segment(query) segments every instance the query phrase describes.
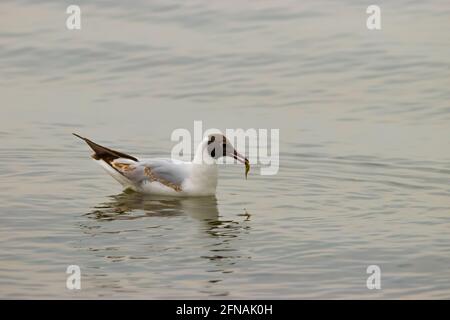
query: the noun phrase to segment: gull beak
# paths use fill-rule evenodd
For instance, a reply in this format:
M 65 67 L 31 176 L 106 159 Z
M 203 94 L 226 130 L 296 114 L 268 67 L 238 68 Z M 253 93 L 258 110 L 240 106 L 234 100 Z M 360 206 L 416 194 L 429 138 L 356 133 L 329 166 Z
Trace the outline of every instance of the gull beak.
M 233 158 L 244 164 L 245 164 L 245 177 L 247 180 L 248 171 L 249 173 L 250 167 L 249 160 L 243 156 L 235 150 L 234 150 L 233 154 Z

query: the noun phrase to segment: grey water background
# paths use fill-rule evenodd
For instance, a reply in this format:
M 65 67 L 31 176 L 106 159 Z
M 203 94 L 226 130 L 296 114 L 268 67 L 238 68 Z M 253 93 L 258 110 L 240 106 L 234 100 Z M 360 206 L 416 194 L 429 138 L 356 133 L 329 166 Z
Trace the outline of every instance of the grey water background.
M 279 298 L 296 299 L 385 298 L 389 299 L 450 298 L 450 36 L 449 1 L 375 1 L 382 9 L 382 31 L 368 31 L 366 25 L 368 1 L 101 1 L 1 0 L 0 11 L 0 298 L 233 298 Z M 126 193 L 90 159 L 88 147 L 70 134 L 75 131 L 107 146 L 141 157 L 168 156 L 175 143 L 169 137 L 175 128 L 193 129 L 193 120 L 202 120 L 204 128 L 280 128 L 280 171 L 274 176 L 260 176 L 258 166 L 253 167 L 246 181 L 242 165 L 221 166 L 217 198 L 171 200 Z M 82 11 L 82 30 L 69 32 L 65 26 L 67 5 L 79 4 Z M 82 275 L 80 291 L 66 290 L 67 265 L 80 265 Z M 381 267 L 381 290 L 366 289 L 366 267 L 373 264 Z

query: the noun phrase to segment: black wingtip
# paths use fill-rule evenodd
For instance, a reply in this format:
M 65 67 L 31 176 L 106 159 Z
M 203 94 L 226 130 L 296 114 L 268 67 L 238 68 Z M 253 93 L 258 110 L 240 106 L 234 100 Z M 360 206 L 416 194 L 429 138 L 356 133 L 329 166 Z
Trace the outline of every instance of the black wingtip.
M 90 140 L 79 135 L 75 133 L 71 133 L 75 136 L 81 139 L 87 143 L 94 152 L 93 158 L 97 160 L 101 159 L 104 160 L 109 163 L 115 159 L 120 158 L 124 158 L 132 160 L 137 162 L 139 160 L 138 159 L 134 157 L 124 153 L 107 148 L 97 144 Z
M 83 140 L 85 140 L 87 139 L 75 133 L 72 133 L 73 135 Z

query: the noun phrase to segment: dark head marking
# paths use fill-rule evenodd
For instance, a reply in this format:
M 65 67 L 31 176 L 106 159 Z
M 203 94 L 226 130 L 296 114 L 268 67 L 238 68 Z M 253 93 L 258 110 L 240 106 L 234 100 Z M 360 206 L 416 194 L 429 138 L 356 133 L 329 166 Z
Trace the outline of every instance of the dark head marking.
M 231 150 L 232 148 L 233 147 L 227 145 L 228 141 L 224 135 L 217 133 L 218 134 L 213 134 L 208 137 L 207 145 L 207 149 L 209 154 L 212 158 L 217 159 L 219 158 L 227 155 L 227 150 L 228 146 Z

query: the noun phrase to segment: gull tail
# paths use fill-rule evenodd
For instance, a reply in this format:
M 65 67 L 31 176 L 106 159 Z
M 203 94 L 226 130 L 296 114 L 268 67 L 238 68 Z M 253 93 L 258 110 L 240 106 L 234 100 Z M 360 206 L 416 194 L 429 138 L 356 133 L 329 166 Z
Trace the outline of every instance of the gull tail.
M 92 156 L 93 159 L 98 160 L 103 160 L 109 164 L 116 159 L 121 158 L 132 160 L 137 162 L 139 160 L 134 157 L 127 154 L 110 149 L 97 144 L 88 139 L 81 136 L 77 134 L 73 133 L 73 135 L 85 141 L 91 148 L 94 152 Z
M 100 165 L 116 180 L 126 188 L 133 188 L 133 183 L 118 170 L 114 164 L 114 160 L 119 159 L 127 159 L 133 161 L 138 162 L 138 159 L 127 154 L 110 149 L 97 144 L 88 139 L 74 133 L 72 134 L 85 141 L 91 148 L 94 152 L 92 158 Z

